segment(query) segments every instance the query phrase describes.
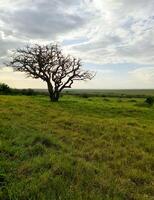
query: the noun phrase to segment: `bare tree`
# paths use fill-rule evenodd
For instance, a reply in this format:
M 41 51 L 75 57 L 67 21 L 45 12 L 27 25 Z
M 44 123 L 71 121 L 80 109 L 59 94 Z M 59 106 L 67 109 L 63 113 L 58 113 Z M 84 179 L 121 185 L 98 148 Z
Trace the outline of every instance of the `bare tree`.
M 91 80 L 94 76 L 94 74 L 89 71 L 86 71 L 81 68 L 82 67 L 81 60 L 76 58 L 69 55 L 65 56 L 62 51 L 59 47 L 58 45 L 53 45 L 53 44 L 41 46 L 41 45 L 36 44 L 31 46 L 27 45 L 27 46 L 21 49 L 17 49 L 14 53 L 11 60 L 8 65 L 12 67 L 16 71 L 24 72 L 28 75 L 26 76 L 36 79 L 40 78 L 41 79 L 47 83 L 48 90 L 50 97 L 51 101 L 58 101 L 61 91 L 65 88 L 71 88 L 72 85 L 74 81 L 87 80 Z

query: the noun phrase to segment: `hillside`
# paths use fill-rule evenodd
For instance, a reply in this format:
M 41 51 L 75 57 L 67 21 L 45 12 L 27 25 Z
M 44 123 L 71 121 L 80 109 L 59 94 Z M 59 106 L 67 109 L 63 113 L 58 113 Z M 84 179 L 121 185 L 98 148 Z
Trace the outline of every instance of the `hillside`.
M 153 190 L 153 179 L 154 159 L 152 155 L 154 144 L 154 108 L 143 104 L 144 98 L 117 98 L 95 97 L 84 98 L 64 95 L 58 103 L 50 103 L 48 97 L 42 96 L 0 96 L 0 199 L 23 200 L 31 199 L 50 200 L 122 200 L 152 200 L 154 195 Z

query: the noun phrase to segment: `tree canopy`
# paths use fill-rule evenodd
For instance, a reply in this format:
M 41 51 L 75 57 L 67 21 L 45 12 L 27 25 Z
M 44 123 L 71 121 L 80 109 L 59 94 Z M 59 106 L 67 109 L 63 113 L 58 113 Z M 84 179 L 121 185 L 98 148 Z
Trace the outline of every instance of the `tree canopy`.
M 83 70 L 82 67 L 81 59 L 79 59 L 69 55 L 64 55 L 64 54 L 57 44 L 41 45 L 36 44 L 34 45 L 28 45 L 23 48 L 17 49 L 12 56 L 12 60 L 10 61 L 8 65 L 12 67 L 16 71 L 25 72 L 29 78 L 30 77 L 31 77 L 35 79 L 41 79 L 47 83 L 47 85 L 51 101 L 58 101 L 59 97 L 59 95 L 64 88 L 71 88 L 72 84 L 76 81 L 86 80 L 90 80 L 94 77 L 94 73 L 91 72 L 87 70 Z

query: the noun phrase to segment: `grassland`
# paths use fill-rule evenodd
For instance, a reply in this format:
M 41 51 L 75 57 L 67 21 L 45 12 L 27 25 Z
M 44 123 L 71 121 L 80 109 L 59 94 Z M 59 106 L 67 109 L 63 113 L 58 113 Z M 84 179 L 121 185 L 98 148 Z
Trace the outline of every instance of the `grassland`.
M 113 97 L 137 97 L 144 98 L 148 96 L 154 96 L 154 89 L 67 89 L 63 91 L 63 94 L 67 94 L 82 96 L 82 95 L 95 96 Z M 34 91 L 40 93 L 44 94 L 48 94 L 48 93 L 47 89 L 34 89 Z
M 154 187 L 153 177 L 154 163 L 153 153 L 154 147 L 154 108 L 143 105 L 144 99 L 140 98 L 116 98 L 94 97 L 84 98 L 64 95 L 58 103 L 50 103 L 48 97 L 44 96 L 0 96 L 0 200 L 67 200 L 152 200 L 154 195 L 153 187 Z
M 91 94 L 96 95 L 100 96 L 98 95 L 111 96 L 130 96 L 134 97 L 135 96 L 140 97 L 145 96 L 143 97 L 148 96 L 154 96 L 154 90 L 152 89 L 68 89 L 70 90 L 65 90 L 64 93 L 77 94 Z

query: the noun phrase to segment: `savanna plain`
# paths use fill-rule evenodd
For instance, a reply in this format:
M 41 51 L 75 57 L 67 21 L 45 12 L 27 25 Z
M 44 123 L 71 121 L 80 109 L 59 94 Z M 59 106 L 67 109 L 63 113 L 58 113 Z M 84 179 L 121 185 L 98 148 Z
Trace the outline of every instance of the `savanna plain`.
M 133 97 L 129 98 L 125 97 L 81 96 L 64 94 L 61 98 L 59 102 L 51 103 L 47 96 L 39 95 L 32 96 L 8 95 L 0 95 L 0 199 L 3 200 L 150 200 L 154 199 L 154 181 L 153 183 L 154 159 L 153 155 L 154 149 L 154 107 L 144 104 L 145 98 L 139 98 Z

